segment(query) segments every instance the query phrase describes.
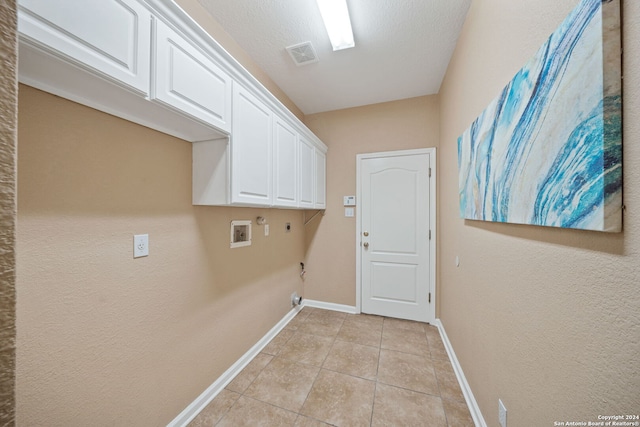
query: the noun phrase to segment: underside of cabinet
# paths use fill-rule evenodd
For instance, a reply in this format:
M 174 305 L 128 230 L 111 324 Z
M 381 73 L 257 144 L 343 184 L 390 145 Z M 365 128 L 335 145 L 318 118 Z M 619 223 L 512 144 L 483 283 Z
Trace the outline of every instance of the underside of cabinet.
M 225 133 L 167 109 L 160 105 L 149 101 L 139 93 L 124 88 L 122 84 L 116 83 L 105 77 L 99 77 L 93 72 L 88 72 L 80 66 L 66 61 L 22 39 L 19 45 L 19 79 L 22 83 L 113 115 L 188 141 L 196 141 L 221 137 Z

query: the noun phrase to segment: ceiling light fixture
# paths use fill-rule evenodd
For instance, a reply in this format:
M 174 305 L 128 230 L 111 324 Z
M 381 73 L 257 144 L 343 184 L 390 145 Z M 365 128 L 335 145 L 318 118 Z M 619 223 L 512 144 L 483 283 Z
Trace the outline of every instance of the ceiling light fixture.
M 334 51 L 355 47 L 353 34 L 347 6 L 346 0 L 316 0 Z

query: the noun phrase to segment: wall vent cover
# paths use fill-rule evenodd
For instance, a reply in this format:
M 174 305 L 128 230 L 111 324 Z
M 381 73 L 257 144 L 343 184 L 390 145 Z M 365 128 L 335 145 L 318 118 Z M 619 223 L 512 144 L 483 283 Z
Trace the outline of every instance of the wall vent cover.
M 314 48 L 310 41 L 309 41 L 286 47 L 286 49 L 296 65 L 299 66 L 305 65 L 318 62 L 318 57 Z

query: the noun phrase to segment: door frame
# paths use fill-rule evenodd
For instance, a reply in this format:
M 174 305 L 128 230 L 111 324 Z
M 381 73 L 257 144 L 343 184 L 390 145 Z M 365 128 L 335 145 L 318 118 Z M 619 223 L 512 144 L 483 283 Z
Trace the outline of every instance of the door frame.
M 431 170 L 429 182 L 429 227 L 431 234 L 431 238 L 429 244 L 430 253 L 429 260 L 429 290 L 433 304 L 433 309 L 427 322 L 434 324 L 436 317 L 436 304 L 437 300 L 436 295 L 436 240 L 437 236 L 436 221 L 436 187 L 436 179 L 437 175 L 436 164 L 436 147 L 431 148 L 417 149 L 382 152 L 360 154 L 356 155 L 356 200 L 360 207 L 361 195 L 361 168 L 363 160 L 378 158 L 385 158 L 415 155 L 429 154 L 429 164 L 428 166 Z M 362 299 L 362 279 L 361 275 L 362 257 L 361 247 L 362 241 L 361 217 L 362 212 L 359 207 L 356 217 L 356 237 L 355 241 L 356 259 L 356 312 L 361 313 Z

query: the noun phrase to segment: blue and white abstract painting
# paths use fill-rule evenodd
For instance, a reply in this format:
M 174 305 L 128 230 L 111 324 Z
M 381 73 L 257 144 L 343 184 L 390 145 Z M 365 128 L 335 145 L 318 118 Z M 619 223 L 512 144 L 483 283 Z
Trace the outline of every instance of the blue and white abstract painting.
M 622 229 L 622 180 L 620 0 L 582 0 L 535 55 L 516 75 L 500 94 L 481 114 L 458 140 L 459 191 L 461 217 L 468 219 L 617 232 Z

